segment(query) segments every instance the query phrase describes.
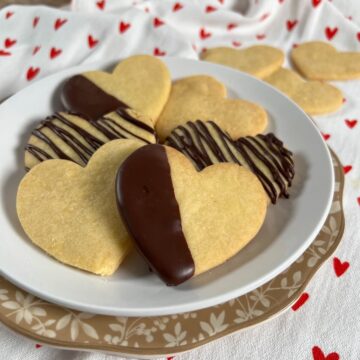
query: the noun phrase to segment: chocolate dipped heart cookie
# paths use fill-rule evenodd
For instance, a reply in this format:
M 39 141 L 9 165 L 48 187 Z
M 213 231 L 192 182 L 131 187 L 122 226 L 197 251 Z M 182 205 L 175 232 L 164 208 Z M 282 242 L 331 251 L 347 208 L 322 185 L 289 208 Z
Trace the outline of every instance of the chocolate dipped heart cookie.
M 16 206 L 19 219 L 23 228 L 33 243 L 61 262 L 100 275 L 110 275 L 114 273 L 129 251 L 132 245 L 130 238 L 118 214 L 115 195 L 115 175 L 122 162 L 134 151 L 143 146 L 143 142 L 136 140 L 114 140 L 101 147 L 93 156 L 85 168 L 71 161 L 55 159 L 43 162 L 33 168 L 22 180 L 18 189 Z
M 233 141 L 228 134 L 223 131 L 218 125 L 211 121 L 205 122 L 198 120 L 175 128 L 167 139 L 165 143 L 183 153 L 193 164 L 199 171 L 214 164 L 225 162 L 235 163 L 243 166 L 253 172 L 260 181 L 270 200 L 274 205 L 279 197 L 289 197 L 288 188 L 291 184 L 294 176 L 294 165 L 292 154 L 274 134 L 270 133 L 265 135 L 261 134 L 239 138 L 237 141 Z
M 267 115 L 264 109 L 260 106 L 244 100 L 226 98 L 227 91 L 224 85 L 211 76 L 199 75 L 185 78 L 175 81 L 172 87 L 170 96 L 163 111 L 160 116 L 156 124 L 156 130 L 159 136 L 160 140 L 164 141 L 174 128 L 184 124 L 188 121 L 194 121 L 198 119 L 213 121 L 222 128 L 234 139 L 236 139 L 242 136 L 255 135 L 265 130 L 268 122 Z
M 267 208 L 267 196 L 261 184 L 254 174 L 237 164 L 224 163 L 210 166 L 199 172 L 185 156 L 173 148 L 161 145 L 146 145 L 130 155 L 120 168 L 116 180 L 116 189 L 118 205 L 122 218 L 137 247 L 152 268 L 167 285 L 177 285 L 216 266 L 221 264 L 234 255 L 248 243 L 258 232 L 264 220 Z
M 63 101 L 65 106 L 70 110 L 84 115 L 88 118 L 94 120 L 121 107 L 131 108 L 150 117 L 154 124 L 162 110 L 169 96 L 171 84 L 170 74 L 166 66 L 162 61 L 155 57 L 147 55 L 135 55 L 122 61 L 116 66 L 111 74 L 101 71 L 90 71 L 74 76 L 67 80 L 63 88 Z
M 95 120 L 89 119 L 79 114 L 67 112 L 62 112 L 56 113 L 42 121 L 37 128 L 33 130 L 25 148 L 25 168 L 28 170 L 43 161 L 51 159 L 61 159 L 73 161 L 83 166 L 87 164 L 93 153 L 104 144 L 112 140 L 119 139 L 135 139 L 141 141 L 143 144 L 156 143 L 157 138 L 150 118 L 133 110 L 121 108 L 118 109 Z

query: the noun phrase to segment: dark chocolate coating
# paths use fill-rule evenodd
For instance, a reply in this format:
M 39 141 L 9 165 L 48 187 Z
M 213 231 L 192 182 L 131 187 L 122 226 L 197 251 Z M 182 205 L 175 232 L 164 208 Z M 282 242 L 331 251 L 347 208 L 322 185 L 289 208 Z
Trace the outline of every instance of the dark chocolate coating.
M 116 180 L 116 192 L 118 208 L 123 220 L 139 251 L 145 258 L 150 266 L 167 285 L 177 285 L 192 277 L 195 270 L 195 265 L 182 230 L 181 217 L 178 203 L 175 197 L 170 168 L 165 148 L 161 145 L 147 145 L 133 152 L 119 168 Z
M 108 94 L 84 76 L 80 75 L 75 75 L 67 80 L 63 88 L 63 102 L 67 109 L 82 114 L 91 120 L 95 120 L 102 116 L 119 108 L 129 108 L 126 104 L 109 94 Z

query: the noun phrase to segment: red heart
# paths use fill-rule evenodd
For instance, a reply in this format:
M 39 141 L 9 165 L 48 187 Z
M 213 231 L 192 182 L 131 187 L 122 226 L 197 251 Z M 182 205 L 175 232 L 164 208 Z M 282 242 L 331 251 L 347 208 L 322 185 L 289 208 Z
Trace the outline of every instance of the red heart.
M 360 31 L 359 33 L 358 31 L 357 36 L 358 41 L 360 41 Z
M 263 21 L 267 19 L 270 15 L 270 13 L 264 13 L 259 19 L 259 21 Z
M 345 122 L 347 126 L 351 129 L 355 127 L 357 124 L 357 120 L 355 119 L 345 119 Z
M 40 50 L 40 46 L 35 46 L 33 49 L 32 55 L 34 55 Z
M 305 292 L 305 293 L 302 294 L 296 302 L 292 305 L 292 309 L 293 311 L 297 311 L 309 298 L 309 294 Z
M 181 10 L 183 7 L 184 6 L 180 3 L 178 2 L 174 4 L 172 11 L 175 12 Z
M 57 30 L 65 24 L 65 23 L 69 20 L 65 19 L 58 18 L 54 23 L 54 29 Z
M 330 134 L 321 133 L 325 141 L 326 141 L 332 136 Z
M 211 32 L 207 32 L 205 28 L 201 28 L 199 32 L 199 35 L 202 40 L 204 40 L 210 37 L 211 37 L 212 33 Z
M 360 197 L 357 198 L 358 205 L 360 205 Z
M 42 347 L 43 346 L 39 344 L 35 344 L 35 348 L 38 349 Z
M 336 27 L 333 28 L 327 27 L 325 29 L 325 34 L 328 40 L 330 40 L 337 34 L 338 30 L 338 28 Z
M 92 35 L 88 35 L 88 45 L 90 49 L 94 47 L 98 44 L 99 40 L 94 38 Z
M 32 26 L 33 24 L 33 28 L 35 28 L 36 27 L 38 23 L 40 18 L 38 17 L 34 17 L 33 22 Z
M 287 30 L 290 31 L 298 24 L 298 20 L 292 20 L 294 21 L 288 20 L 286 23 Z
M 312 0 L 312 4 L 315 9 L 319 4 L 320 4 L 322 0 Z
M 27 71 L 26 77 L 28 81 L 30 81 L 37 76 L 37 75 L 40 71 L 40 68 L 38 67 L 30 67 Z
M 230 31 L 238 26 L 237 24 L 233 23 L 229 23 L 227 26 L 227 30 Z
M 154 27 L 158 27 L 163 25 L 165 24 L 164 21 L 163 21 L 159 18 L 155 17 L 153 21 L 153 25 Z
M 216 11 L 217 9 L 216 7 L 208 5 L 207 7 L 206 5 L 205 11 L 206 13 L 210 13 Z
M 0 56 L 9 56 L 12 54 L 10 52 L 3 50 L 0 49 Z
M 339 360 L 340 358 L 338 354 L 334 352 L 331 353 L 326 356 L 325 355 L 321 349 L 317 346 L 315 346 L 312 349 L 313 360 Z
M 63 50 L 59 49 L 52 47 L 50 51 L 50 59 L 53 59 L 60 55 L 63 52 L 61 51 Z
M 5 48 L 9 48 L 13 46 L 15 43 L 16 45 L 17 40 L 8 38 L 6 38 L 4 42 L 4 44 Z
M 262 40 L 266 38 L 266 35 L 264 34 L 257 34 L 256 37 L 257 40 Z
M 345 165 L 347 166 L 343 166 L 343 170 L 344 174 L 346 174 L 352 170 L 352 166 L 350 165 Z
M 105 0 L 101 0 L 101 1 L 96 2 L 96 6 L 101 10 L 104 10 L 105 6 Z
M 153 54 L 156 56 L 162 56 L 166 55 L 166 52 L 165 51 L 161 51 L 157 46 L 156 48 L 154 48 Z
M 345 261 L 346 262 L 341 262 L 339 258 L 335 257 L 333 260 L 333 264 L 336 276 L 339 277 L 343 275 L 349 267 L 350 266 L 349 262 Z
M 121 21 L 119 25 L 119 31 L 120 33 L 124 33 L 132 26 L 130 25 L 132 24 L 128 23 Z
M 237 41 L 233 41 L 232 44 L 234 47 L 238 47 L 241 46 L 241 42 Z
M 8 19 L 12 16 L 13 16 L 14 12 L 9 11 L 5 14 L 5 18 Z

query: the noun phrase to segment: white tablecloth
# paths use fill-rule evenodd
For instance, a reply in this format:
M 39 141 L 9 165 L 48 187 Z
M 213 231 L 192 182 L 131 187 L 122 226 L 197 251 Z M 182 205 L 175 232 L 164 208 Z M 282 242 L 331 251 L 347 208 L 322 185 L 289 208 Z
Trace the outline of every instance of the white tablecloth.
M 183 0 L 123 1 L 74 0 L 70 11 L 59 10 L 42 7 L 26 7 L 12 6 L 0 10 L 0 100 L 25 86 L 55 71 L 81 63 L 89 63 L 104 59 L 113 60 L 139 52 L 158 55 L 162 54 L 196 58 L 204 48 L 221 45 L 241 48 L 253 44 L 269 44 L 281 47 L 287 54 L 294 44 L 316 39 L 328 41 L 343 50 L 360 50 L 360 3 L 356 0 L 301 0 L 254 0 L 250 2 L 230 0 Z M 359 237 L 360 219 L 360 80 L 335 83 L 343 91 L 346 101 L 344 105 L 337 113 L 327 116 L 317 117 L 315 121 L 347 169 L 344 201 L 346 220 L 346 227 L 343 240 L 335 255 L 327 261 L 312 280 L 306 291 L 310 298 L 296 312 L 291 310 L 277 318 L 256 327 L 220 340 L 188 353 L 176 357 L 177 360 L 248 359 L 275 359 L 356 360 L 360 358 L 360 296 L 359 285 L 360 263 L 359 259 L 360 247 Z M 52 349 L 46 346 L 40 347 L 30 341 L 10 332 L 0 325 L 0 359 L 100 360 L 116 358 L 109 355 Z M 336 276 L 333 263 L 335 257 L 351 265 L 341 277 Z M 336 35 L 329 39 L 327 28 Z M 289 30 L 288 21 L 297 23 Z

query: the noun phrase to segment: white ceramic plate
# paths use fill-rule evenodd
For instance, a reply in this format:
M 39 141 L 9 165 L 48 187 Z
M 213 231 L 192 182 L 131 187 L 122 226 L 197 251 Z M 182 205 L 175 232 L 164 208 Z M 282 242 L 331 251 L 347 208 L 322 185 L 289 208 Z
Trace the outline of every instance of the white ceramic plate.
M 276 206 L 270 205 L 265 223 L 256 238 L 240 253 L 223 265 L 177 287 L 167 287 L 153 274 L 149 273 L 148 268 L 136 253 L 131 254 L 112 277 L 102 278 L 64 265 L 50 257 L 31 243 L 22 230 L 16 214 L 15 203 L 17 187 L 23 174 L 23 149 L 30 131 L 36 122 L 59 109 L 59 90 L 63 81 L 71 75 L 92 69 L 106 68 L 108 64 L 103 63 L 72 68 L 39 81 L 10 98 L 0 106 L 0 185 L 1 197 L 0 220 L 0 273 L 18 286 L 44 299 L 79 310 L 111 315 L 138 316 L 152 316 L 189 311 L 221 303 L 255 289 L 281 272 L 302 254 L 320 230 L 330 208 L 334 179 L 330 154 L 319 132 L 306 114 L 286 97 L 268 85 L 246 74 L 215 64 L 178 58 L 164 58 L 174 79 L 195 74 L 207 74 L 215 77 L 227 86 L 230 97 L 239 97 L 261 104 L 268 112 L 270 119 L 269 131 L 273 131 L 295 154 L 296 175 L 289 200 L 280 200 Z

